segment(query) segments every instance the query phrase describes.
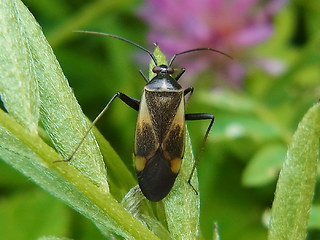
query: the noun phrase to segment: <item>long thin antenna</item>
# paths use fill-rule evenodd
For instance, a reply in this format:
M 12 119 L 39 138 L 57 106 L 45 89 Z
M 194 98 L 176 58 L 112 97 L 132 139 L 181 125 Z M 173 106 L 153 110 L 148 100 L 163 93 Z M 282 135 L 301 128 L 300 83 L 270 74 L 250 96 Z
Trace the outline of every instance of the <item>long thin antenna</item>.
M 171 59 L 169 63 L 169 66 L 171 66 L 176 57 L 180 55 L 192 52 L 201 51 L 211 51 L 216 52 L 225 56 L 231 59 L 234 59 L 231 56 L 225 53 L 215 49 L 211 48 L 194 48 L 196 49 L 191 49 L 178 53 L 175 54 Z
M 86 31 L 78 30 L 73 32 L 81 33 L 97 35 L 100 35 L 115 38 L 133 45 L 148 53 L 154 62 L 157 67 L 157 61 L 154 55 L 147 49 L 141 46 L 134 42 L 122 37 L 112 34 L 100 32 L 90 31 Z

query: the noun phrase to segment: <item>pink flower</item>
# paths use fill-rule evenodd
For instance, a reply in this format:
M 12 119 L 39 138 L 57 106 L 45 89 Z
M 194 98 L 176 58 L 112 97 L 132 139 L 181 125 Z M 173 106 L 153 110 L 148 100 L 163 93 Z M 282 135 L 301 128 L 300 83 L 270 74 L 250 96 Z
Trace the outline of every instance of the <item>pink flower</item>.
M 285 0 L 270 0 L 268 1 L 258 0 L 152 0 L 147 0 L 140 12 L 141 15 L 151 27 L 149 35 L 149 40 L 153 43 L 157 42 L 164 53 L 169 57 L 176 53 L 189 49 L 201 47 L 209 47 L 217 49 L 226 53 L 238 60 L 231 60 L 224 57 L 202 52 L 198 54 L 196 60 L 188 61 L 191 57 L 185 58 L 183 62 L 187 68 L 191 69 L 194 74 L 209 68 L 214 70 L 217 73 L 218 77 L 238 85 L 245 74 L 245 69 L 240 63 L 245 56 L 246 52 L 249 48 L 266 40 L 272 35 L 273 28 L 272 23 L 272 19 L 275 14 L 284 4 Z M 176 61 L 182 62 L 182 58 Z

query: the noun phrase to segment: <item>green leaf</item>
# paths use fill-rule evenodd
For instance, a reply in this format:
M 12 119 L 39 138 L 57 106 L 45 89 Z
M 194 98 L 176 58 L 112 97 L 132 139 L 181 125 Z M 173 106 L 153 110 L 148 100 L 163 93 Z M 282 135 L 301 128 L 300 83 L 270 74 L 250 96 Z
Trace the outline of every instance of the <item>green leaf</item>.
M 225 113 L 219 117 L 220 120 L 223 116 L 225 119 L 219 121 L 218 124 L 228 125 L 232 120 L 234 123 L 231 130 L 235 129 L 238 135 L 248 135 L 253 138 L 258 138 L 266 139 L 272 137 L 282 138 L 285 142 L 289 141 L 291 134 L 286 127 L 281 124 L 283 121 L 280 114 L 273 109 L 266 108 L 265 104 L 245 95 L 244 93 L 236 92 L 232 92 L 228 90 L 222 90 L 218 89 L 210 93 L 200 93 L 200 103 L 212 106 L 223 111 Z
M 296 239 L 305 239 L 310 210 L 314 191 L 319 155 L 320 110 L 320 105 L 318 102 L 306 113 L 299 125 L 294 135 L 291 143 L 289 147 L 286 159 L 280 174 L 273 204 L 271 220 L 269 231 L 269 240 Z
M 210 106 L 213 106 L 224 111 L 228 111 L 233 112 L 244 114 L 245 113 L 254 113 L 256 105 L 255 100 L 243 94 L 238 93 L 234 91 L 219 89 L 217 89 L 210 93 L 206 92 L 200 92 L 199 97 L 200 95 L 200 101 L 204 104 L 210 104 Z
M 154 51 L 153 53 L 157 61 L 158 66 L 159 65 L 163 64 L 166 65 L 168 64 L 165 56 L 161 51 L 159 47 L 160 46 L 156 46 Z M 152 59 L 149 65 L 149 79 L 151 80 L 152 78 L 156 76 L 156 74 L 152 71 L 155 66 L 155 64 L 153 60 Z
M 280 144 L 271 144 L 264 147 L 257 152 L 255 154 L 246 167 L 243 173 L 242 180 L 243 184 L 250 187 L 255 186 L 259 186 L 267 184 L 274 180 L 277 177 L 285 158 L 286 154 L 286 147 Z
M 253 139 L 256 141 L 261 141 L 261 142 L 277 138 L 279 134 L 275 126 L 259 119 L 248 116 L 237 116 L 237 118 L 233 115 L 226 114 L 219 117 L 219 121 L 215 125 L 215 138 L 217 139 L 222 138 L 223 141 L 227 138 L 235 139 L 243 137 L 248 137 Z

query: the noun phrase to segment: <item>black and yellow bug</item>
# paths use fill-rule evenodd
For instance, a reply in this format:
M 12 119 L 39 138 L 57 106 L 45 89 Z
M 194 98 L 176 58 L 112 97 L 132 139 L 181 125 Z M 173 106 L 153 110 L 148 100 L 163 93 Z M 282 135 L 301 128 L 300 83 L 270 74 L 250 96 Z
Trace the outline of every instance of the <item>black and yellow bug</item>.
M 131 41 L 115 35 L 97 32 L 79 31 L 85 33 L 102 35 L 118 39 L 131 44 L 141 49 L 150 55 L 155 65 L 152 71 L 157 75 L 150 80 L 140 71 L 146 82 L 142 95 L 141 100 L 134 99 L 120 92 L 115 93 L 100 114 L 95 119 L 74 151 L 69 158 L 62 161 L 70 161 L 93 126 L 116 98 L 120 98 L 126 104 L 138 112 L 135 134 L 134 151 L 134 164 L 137 175 L 140 188 L 145 197 L 152 201 L 159 201 L 168 195 L 171 189 L 179 172 L 184 154 L 185 140 L 185 120 L 194 120 L 211 119 L 204 137 L 203 144 L 204 145 L 214 121 L 214 115 L 206 113 L 199 113 L 185 114 L 185 96 L 193 92 L 193 87 L 183 89 L 178 81 L 185 71 L 183 68 L 173 69 L 171 66 L 175 58 L 179 55 L 195 51 L 208 50 L 220 53 L 227 56 L 226 54 L 217 50 L 209 48 L 200 48 L 192 49 L 175 54 L 170 61 L 168 65 L 158 65 L 155 57 L 150 51 Z M 188 180 L 189 184 L 196 166 L 197 159 Z M 172 77 L 176 70 L 177 77 Z

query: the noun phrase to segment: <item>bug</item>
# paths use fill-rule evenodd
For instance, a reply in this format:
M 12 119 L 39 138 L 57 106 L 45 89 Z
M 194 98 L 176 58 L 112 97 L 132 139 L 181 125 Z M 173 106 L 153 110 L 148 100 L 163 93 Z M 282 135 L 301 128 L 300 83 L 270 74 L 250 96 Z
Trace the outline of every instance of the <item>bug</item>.
M 121 92 L 114 94 L 101 112 L 94 120 L 73 152 L 68 159 L 62 160 L 64 162 L 70 161 L 81 145 L 89 133 L 92 128 L 116 98 L 120 98 L 127 105 L 138 112 L 134 142 L 134 164 L 140 188 L 145 197 L 151 201 L 159 201 L 166 197 L 172 188 L 179 172 L 184 154 L 185 140 L 185 121 L 194 120 L 201 120 L 208 119 L 210 122 L 204 136 L 201 148 L 202 150 L 214 122 L 214 115 L 207 113 L 185 113 L 185 97 L 193 92 L 193 87 L 183 89 L 178 81 L 185 71 L 184 68 L 175 69 L 171 67 L 177 56 L 193 52 L 206 50 L 216 52 L 224 55 L 230 57 L 229 55 L 211 48 L 197 48 L 188 50 L 175 54 L 171 59 L 168 65 L 158 65 L 156 57 L 147 49 L 127 39 L 116 35 L 105 33 L 86 31 L 76 31 L 78 32 L 101 35 L 114 38 L 128 43 L 137 47 L 149 54 L 155 66 L 152 70 L 155 75 L 152 79 L 148 79 L 140 70 L 141 74 L 146 83 L 140 100 L 131 97 Z M 192 186 L 190 182 L 199 158 L 199 154 L 193 166 L 188 182 Z M 176 73 L 175 77 L 172 75 Z

